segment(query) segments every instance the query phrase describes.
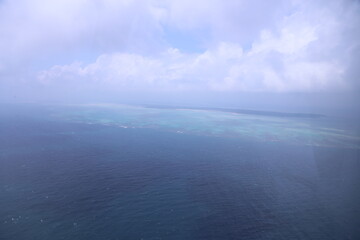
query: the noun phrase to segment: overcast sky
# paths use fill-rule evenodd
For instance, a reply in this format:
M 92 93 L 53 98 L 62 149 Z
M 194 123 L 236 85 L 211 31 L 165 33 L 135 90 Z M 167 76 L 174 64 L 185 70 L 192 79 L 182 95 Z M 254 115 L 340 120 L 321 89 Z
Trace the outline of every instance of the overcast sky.
M 0 0 L 0 100 L 7 101 L 12 99 L 52 101 L 76 98 L 80 96 L 84 99 L 106 101 L 108 96 L 128 96 L 134 98 L 146 95 L 182 95 L 192 92 L 221 96 L 246 95 L 252 93 L 268 95 L 300 93 L 306 94 L 355 93 L 359 91 L 360 63 L 360 1 L 272 0 L 138 0 L 60 0 L 56 1 L 32 0 Z

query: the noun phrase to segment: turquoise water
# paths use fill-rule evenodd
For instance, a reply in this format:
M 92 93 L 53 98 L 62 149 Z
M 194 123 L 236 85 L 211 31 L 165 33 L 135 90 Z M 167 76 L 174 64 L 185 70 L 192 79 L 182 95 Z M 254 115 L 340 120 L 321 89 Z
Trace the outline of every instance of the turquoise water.
M 127 106 L 78 106 L 14 107 L 3 107 L 0 117 L 1 128 L 0 143 L 0 239 L 200 239 L 359 239 L 359 176 L 360 166 L 358 136 L 340 124 L 327 120 L 292 119 L 245 115 L 207 111 L 149 109 Z
M 254 140 L 264 142 L 284 142 L 297 145 L 322 146 L 354 148 L 359 148 L 360 144 L 360 136 L 354 129 L 339 121 L 330 117 L 314 118 L 301 118 L 273 116 L 271 113 L 262 115 L 241 114 L 229 112 L 225 112 L 206 110 L 159 108 L 147 108 L 139 106 L 115 105 L 79 105 L 68 108 L 64 111 L 53 114 L 54 119 L 61 119 L 65 121 L 92 124 L 99 124 L 124 128 L 142 128 L 159 129 L 179 133 L 185 133 L 197 135 L 240 138 L 246 140 Z

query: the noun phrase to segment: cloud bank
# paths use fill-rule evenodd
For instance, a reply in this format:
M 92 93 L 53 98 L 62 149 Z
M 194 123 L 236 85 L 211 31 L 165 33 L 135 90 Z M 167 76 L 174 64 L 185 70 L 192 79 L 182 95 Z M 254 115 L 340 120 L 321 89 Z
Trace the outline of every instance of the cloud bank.
M 25 0 L 16 1 L 4 0 L 0 2 L 0 83 L 5 90 L 15 86 L 32 85 L 32 89 L 41 88 L 62 90 L 74 88 L 89 88 L 115 91 L 181 91 L 192 90 L 230 92 L 315 92 L 352 91 L 359 89 L 359 81 L 360 73 L 357 66 L 360 56 L 360 3 L 356 1 L 282 1 L 278 0 L 270 1 L 207 0 L 191 1 L 149 0 L 145 1 L 135 0 L 112 1 L 71 0 L 57 1 Z

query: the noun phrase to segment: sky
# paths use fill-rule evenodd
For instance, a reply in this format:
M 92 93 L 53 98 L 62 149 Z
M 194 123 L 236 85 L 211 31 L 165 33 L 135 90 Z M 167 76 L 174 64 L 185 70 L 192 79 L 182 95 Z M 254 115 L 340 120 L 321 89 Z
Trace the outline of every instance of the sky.
M 355 106 L 360 90 L 360 2 L 353 0 L 310 0 L 273 0 L 269 1 L 249 0 L 63 0 L 54 1 L 31 0 L 0 0 L 0 102 L 20 101 L 41 102 L 119 102 L 210 105 L 225 105 L 249 108 L 267 108 L 325 106 L 342 108 L 346 105 Z

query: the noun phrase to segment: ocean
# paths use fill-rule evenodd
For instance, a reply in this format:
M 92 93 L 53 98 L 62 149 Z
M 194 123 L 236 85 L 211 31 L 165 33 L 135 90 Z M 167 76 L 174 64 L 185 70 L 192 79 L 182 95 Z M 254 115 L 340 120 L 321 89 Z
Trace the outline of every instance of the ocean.
M 311 118 L 281 115 L 271 116 L 197 109 L 161 108 L 151 108 L 142 106 L 104 105 L 67 106 L 53 105 L 36 106 L 31 105 L 1 105 L 0 122 L 0 240 L 46 240 L 75 239 L 79 240 L 106 239 L 112 240 L 135 239 L 141 240 L 172 239 L 186 240 L 203 239 L 360 239 L 360 136 L 355 126 L 329 117 Z

